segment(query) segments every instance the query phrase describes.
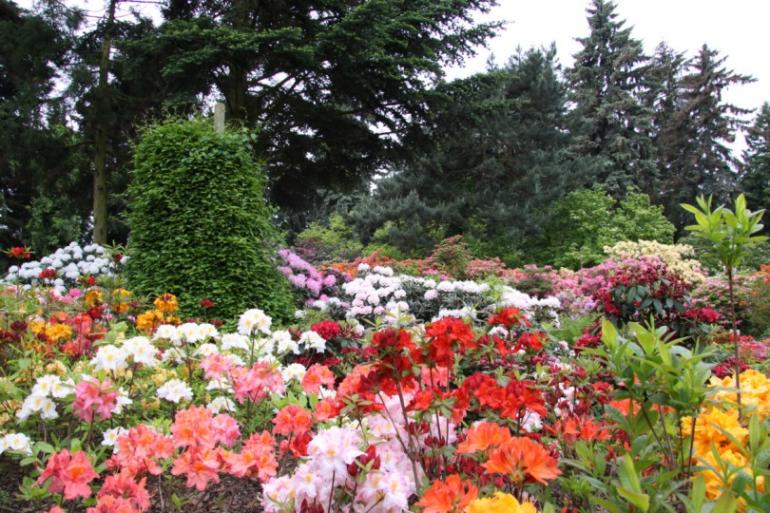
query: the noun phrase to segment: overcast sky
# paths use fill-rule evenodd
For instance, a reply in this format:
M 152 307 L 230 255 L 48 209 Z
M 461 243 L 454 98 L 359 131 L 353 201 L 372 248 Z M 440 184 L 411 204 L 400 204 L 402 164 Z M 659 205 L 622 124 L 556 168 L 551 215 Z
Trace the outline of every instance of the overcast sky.
M 693 55 L 704 42 L 728 57 L 726 65 L 739 73 L 752 75 L 758 80 L 754 83 L 735 87 L 727 93 L 727 99 L 741 107 L 756 108 L 770 98 L 770 0 L 616 0 L 619 16 L 633 27 L 632 35 L 643 42 L 646 50 L 650 53 L 660 41 L 666 41 L 673 49 Z M 546 45 L 555 42 L 560 62 L 566 66 L 572 64 L 572 56 L 580 47 L 574 38 L 588 35 L 586 11 L 589 0 L 499 0 L 499 6 L 478 20 L 502 20 L 506 22 L 505 30 L 474 58 L 470 60 L 462 67 L 449 70 L 449 78 L 466 76 L 484 70 L 487 59 L 492 54 L 498 63 L 504 63 L 517 47 L 527 48 Z

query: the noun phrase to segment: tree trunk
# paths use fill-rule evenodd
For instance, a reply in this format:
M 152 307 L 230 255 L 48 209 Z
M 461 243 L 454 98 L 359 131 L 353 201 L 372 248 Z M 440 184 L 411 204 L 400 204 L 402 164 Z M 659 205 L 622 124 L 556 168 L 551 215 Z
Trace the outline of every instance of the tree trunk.
M 107 244 L 107 221 L 108 217 L 107 200 L 108 193 L 107 186 L 107 171 L 106 167 L 107 151 L 107 129 L 104 117 L 105 92 L 108 85 L 108 76 L 112 43 L 112 30 L 114 22 L 117 0 L 109 0 L 105 32 L 102 45 L 99 69 L 99 81 L 97 87 L 96 131 L 95 140 L 93 198 L 93 215 L 94 219 L 93 236 L 94 243 Z

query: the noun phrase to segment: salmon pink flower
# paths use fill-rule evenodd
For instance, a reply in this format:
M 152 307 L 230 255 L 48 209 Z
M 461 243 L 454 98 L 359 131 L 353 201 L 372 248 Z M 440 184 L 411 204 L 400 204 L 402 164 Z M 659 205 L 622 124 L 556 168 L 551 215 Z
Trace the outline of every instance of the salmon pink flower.
M 257 362 L 251 368 L 247 369 L 240 367 L 233 369 L 232 373 L 233 377 L 233 385 L 234 397 L 239 403 L 243 403 L 247 399 L 257 402 L 265 398 L 270 393 L 280 394 L 284 392 L 285 386 L 283 378 L 279 370 L 274 368 L 270 364 L 263 362 Z
M 42 485 L 46 480 L 51 479 L 48 489 L 50 493 L 64 493 L 65 500 L 70 500 L 80 497 L 87 498 L 91 496 L 91 490 L 89 483 L 98 477 L 87 455 L 82 451 L 70 453 L 66 448 L 50 457 L 44 470 L 37 482 Z
M 171 472 L 173 476 L 184 475 L 188 478 L 186 484 L 189 487 L 194 487 L 200 491 L 205 490 L 210 481 L 217 483 L 219 482 L 218 474 L 220 466 L 217 452 L 211 449 L 199 449 L 195 447 L 191 447 L 174 460 L 173 466 Z
M 457 445 L 457 452 L 461 454 L 469 454 L 481 451 L 486 451 L 490 449 L 501 445 L 508 441 L 511 437 L 510 431 L 506 428 L 495 423 L 483 421 L 475 424 L 467 432 L 465 440 Z
M 272 422 L 275 426 L 274 433 L 287 436 L 294 434 L 309 432 L 312 426 L 312 416 L 310 412 L 299 406 L 295 405 L 288 405 L 283 408 L 277 413 Z
M 170 429 L 174 443 L 176 447 L 188 447 L 213 448 L 217 440 L 215 430 L 213 423 L 213 415 L 211 411 L 204 407 L 193 406 L 177 412 L 174 422 Z
M 108 476 L 98 493 L 96 498 L 102 498 L 106 496 L 111 496 L 129 501 L 133 509 L 138 512 L 143 512 L 148 510 L 150 506 L 150 497 L 146 487 L 146 478 L 143 478 L 137 482 L 129 472 L 125 471 L 121 471 L 120 473 Z
M 308 394 L 318 394 L 321 386 L 326 386 L 330 388 L 333 388 L 335 381 L 333 373 L 328 367 L 314 363 L 306 372 L 301 383 L 303 390 Z
M 144 424 L 140 424 L 129 429 L 127 434 L 118 437 L 116 444 L 116 452 L 107 462 L 108 468 L 118 468 L 125 471 L 130 475 L 135 476 L 146 471 L 153 475 L 161 475 L 162 469 L 156 461 L 170 457 L 174 450 L 174 446 L 170 438 L 162 435 Z

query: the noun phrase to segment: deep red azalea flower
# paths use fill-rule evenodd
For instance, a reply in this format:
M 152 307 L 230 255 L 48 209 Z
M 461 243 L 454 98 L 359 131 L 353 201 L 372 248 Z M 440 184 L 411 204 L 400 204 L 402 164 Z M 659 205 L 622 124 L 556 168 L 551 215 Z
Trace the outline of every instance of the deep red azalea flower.
M 513 307 L 506 307 L 497 312 L 497 313 L 489 318 L 488 323 L 492 325 L 501 325 L 507 328 L 511 328 L 515 326 L 522 325 L 529 327 L 531 324 L 520 309 Z
M 337 322 L 330 320 L 325 320 L 314 324 L 309 328 L 318 334 L 327 341 L 340 336 L 342 332 L 342 328 Z

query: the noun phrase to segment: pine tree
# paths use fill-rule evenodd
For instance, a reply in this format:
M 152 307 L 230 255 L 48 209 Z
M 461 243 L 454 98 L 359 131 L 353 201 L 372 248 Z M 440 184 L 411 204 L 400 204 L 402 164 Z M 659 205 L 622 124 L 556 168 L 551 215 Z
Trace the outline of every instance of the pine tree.
M 305 218 L 319 207 L 320 191 L 353 191 L 365 188 L 370 176 L 388 160 L 411 125 L 425 114 L 426 97 L 443 72 L 444 64 L 459 62 L 495 32 L 498 24 L 475 24 L 472 17 L 496 4 L 495 0 L 412 1 L 374 0 L 327 0 L 258 2 L 243 0 L 167 0 L 164 15 L 167 21 L 147 43 L 163 66 L 163 75 L 188 84 L 196 95 L 218 94 L 224 97 L 230 122 L 257 129 L 256 150 L 266 160 L 272 201 L 295 220 L 293 228 L 303 228 Z
M 432 118 L 424 133 L 414 135 L 410 142 L 410 153 L 389 179 L 377 182 L 377 192 L 354 212 L 356 224 L 366 238 L 379 228 L 388 225 L 387 241 L 410 254 L 431 249 L 442 237 L 465 234 L 481 253 L 513 258 L 524 242 L 535 234 L 542 224 L 547 205 L 560 196 L 572 185 L 564 156 L 567 137 L 565 128 L 566 90 L 558 75 L 554 49 L 546 51 L 532 51 L 516 55 L 507 66 L 443 85 L 436 90 L 442 100 L 431 104 Z
M 624 21 L 618 19 L 614 2 L 604 0 L 594 0 L 588 10 L 589 36 L 577 39 L 583 47 L 575 56 L 574 65 L 566 72 L 571 89 L 571 100 L 575 106 L 571 116 L 574 136 L 572 151 L 579 158 L 587 159 L 593 167 L 592 181 L 604 185 L 609 192 L 616 196 L 623 195 L 629 185 L 635 185 L 646 191 L 654 181 L 656 171 L 650 132 L 652 111 L 640 101 L 647 61 L 640 41 L 634 39 Z
M 746 124 L 742 117 L 750 111 L 738 107 L 723 100 L 726 88 L 754 81 L 751 77 L 738 74 L 724 66 L 726 57 L 720 57 L 716 51 L 703 44 L 697 56 L 687 63 L 686 72 L 680 79 L 680 104 L 663 133 L 665 142 L 672 156 L 661 194 L 666 200 L 667 213 L 680 230 L 686 222 L 683 211 L 677 205 L 690 201 L 699 194 L 713 195 L 720 201 L 726 201 L 729 195 L 735 191 L 737 178 L 736 168 L 737 162 L 730 145 L 734 142 L 736 133 Z
M 764 209 L 770 210 L 770 103 L 764 103 L 757 115 L 752 126 L 748 128 L 746 136 L 747 149 L 743 152 L 741 180 L 740 185 L 745 194 L 749 205 L 753 210 Z

